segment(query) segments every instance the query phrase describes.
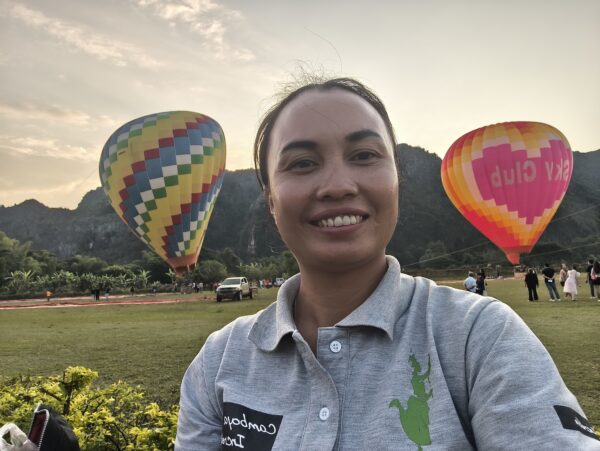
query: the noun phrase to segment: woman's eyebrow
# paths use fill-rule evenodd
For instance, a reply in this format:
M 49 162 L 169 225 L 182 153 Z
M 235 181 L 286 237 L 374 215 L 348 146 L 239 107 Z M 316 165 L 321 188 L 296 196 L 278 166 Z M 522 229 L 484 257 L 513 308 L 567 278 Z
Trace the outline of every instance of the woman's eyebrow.
M 282 148 L 281 153 L 285 152 L 289 150 L 297 149 L 314 150 L 317 148 L 317 144 L 315 141 L 305 140 L 299 140 L 297 141 L 293 141 L 287 144 Z
M 364 129 L 354 132 L 353 132 L 347 135 L 345 139 L 349 142 L 356 142 L 366 138 L 372 137 L 376 137 L 377 138 L 382 139 L 380 134 L 370 129 Z

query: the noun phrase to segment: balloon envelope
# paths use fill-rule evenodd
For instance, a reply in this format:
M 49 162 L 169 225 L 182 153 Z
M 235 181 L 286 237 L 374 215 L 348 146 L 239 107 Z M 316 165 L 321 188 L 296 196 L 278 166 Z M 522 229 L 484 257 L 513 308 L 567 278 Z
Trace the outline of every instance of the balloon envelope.
M 550 125 L 534 122 L 507 122 L 483 127 L 465 134 L 453 143 L 443 159 L 441 173 L 443 186 L 452 203 L 473 225 L 502 250 L 513 264 L 519 264 L 519 254 L 529 253 L 557 210 L 565 194 L 572 175 L 573 159 L 569 143 L 562 133 Z
M 218 123 L 209 117 L 198 113 L 183 111 L 174 111 L 143 116 L 122 126 L 111 135 L 102 151 L 99 164 L 101 182 L 111 204 L 119 216 L 135 234 L 162 258 L 178 273 L 191 269 L 196 263 L 212 211 L 223 180 L 226 151 L 224 134 Z

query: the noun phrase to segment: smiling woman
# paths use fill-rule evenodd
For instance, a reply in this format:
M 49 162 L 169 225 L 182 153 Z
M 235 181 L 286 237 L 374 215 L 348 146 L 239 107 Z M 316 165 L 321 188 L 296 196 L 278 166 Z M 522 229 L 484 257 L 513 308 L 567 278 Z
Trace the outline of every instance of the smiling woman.
M 426 279 L 401 274 L 399 262 L 384 252 L 397 223 L 399 190 L 393 130 L 383 104 L 368 88 L 353 79 L 336 79 L 300 88 L 287 96 L 267 114 L 258 131 L 255 148 L 257 170 L 271 214 L 283 239 L 296 258 L 301 272 L 283 283 L 276 302 L 257 315 L 240 318 L 209 337 L 182 381 L 176 450 L 248 449 L 253 450 L 383 450 L 418 449 L 431 444 L 437 449 L 542 449 L 550 442 L 555 449 L 600 449 L 600 441 L 591 430 L 575 398 L 566 388 L 552 360 L 539 341 L 514 312 L 495 299 L 440 286 Z

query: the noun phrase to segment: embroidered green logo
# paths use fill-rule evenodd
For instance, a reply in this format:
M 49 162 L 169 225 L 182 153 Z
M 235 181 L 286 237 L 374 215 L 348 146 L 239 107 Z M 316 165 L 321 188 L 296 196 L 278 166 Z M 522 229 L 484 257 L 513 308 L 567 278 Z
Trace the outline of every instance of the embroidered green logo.
M 413 370 L 411 382 L 414 394 L 408 399 L 406 409 L 402 406 L 401 402 L 397 399 L 392 400 L 389 405 L 390 408 L 395 407 L 399 410 L 401 424 L 404 431 L 408 438 L 418 446 L 418 450 L 421 451 L 423 446 L 432 444 L 429 431 L 429 410 L 428 401 L 433 397 L 433 389 L 427 392 L 425 386 L 425 380 L 429 380 L 431 365 L 430 357 L 428 354 L 428 368 L 423 374 L 419 374 L 421 370 L 421 366 L 413 353 L 409 358 L 409 362 Z

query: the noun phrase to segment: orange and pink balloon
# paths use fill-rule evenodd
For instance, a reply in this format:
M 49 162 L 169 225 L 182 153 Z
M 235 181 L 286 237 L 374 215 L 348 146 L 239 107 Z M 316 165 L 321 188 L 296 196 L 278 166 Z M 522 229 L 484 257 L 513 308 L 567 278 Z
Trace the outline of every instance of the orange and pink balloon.
M 506 122 L 483 127 L 465 134 L 453 143 L 443 159 L 441 173 L 443 186 L 450 200 L 466 219 L 504 252 L 511 263 L 518 264 L 521 254 L 529 253 L 556 212 L 564 196 L 572 176 L 573 158 L 569 143 L 560 131 L 547 124 L 535 122 Z
M 211 215 L 223 181 L 226 152 L 224 134 L 219 124 L 211 118 L 202 114 L 188 111 L 171 111 L 144 116 L 124 124 L 110 136 L 102 151 L 99 164 L 100 179 L 111 204 L 119 216 L 137 236 L 161 257 L 179 274 L 191 269 L 196 264 Z

